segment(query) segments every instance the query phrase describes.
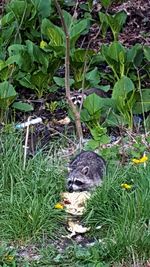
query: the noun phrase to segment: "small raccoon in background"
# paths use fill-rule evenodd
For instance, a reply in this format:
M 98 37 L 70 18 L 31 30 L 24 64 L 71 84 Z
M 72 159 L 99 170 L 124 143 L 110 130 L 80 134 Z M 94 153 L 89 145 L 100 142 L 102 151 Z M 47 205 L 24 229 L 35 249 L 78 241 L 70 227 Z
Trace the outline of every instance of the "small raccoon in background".
M 109 97 L 108 96 L 107 93 L 100 89 L 96 88 L 90 88 L 85 90 L 84 89 L 83 94 L 81 89 L 78 91 L 76 91 L 72 92 L 71 97 L 72 100 L 74 104 L 78 106 L 79 108 L 80 106 L 82 101 L 82 97 L 84 101 L 85 100 L 87 96 L 88 96 L 94 93 L 100 97 L 105 98 Z
M 67 182 L 68 191 L 70 192 L 77 191 L 87 191 L 99 185 L 101 185 L 103 176 L 105 172 L 106 167 L 106 163 L 104 159 L 100 156 L 94 152 L 90 151 L 84 151 L 79 154 L 70 162 L 69 167 L 69 174 Z

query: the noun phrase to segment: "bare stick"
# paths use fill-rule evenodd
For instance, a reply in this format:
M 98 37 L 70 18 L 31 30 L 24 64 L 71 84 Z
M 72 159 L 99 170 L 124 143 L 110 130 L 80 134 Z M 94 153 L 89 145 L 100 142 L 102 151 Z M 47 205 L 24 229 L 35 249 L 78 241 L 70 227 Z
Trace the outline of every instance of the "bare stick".
M 82 126 L 81 127 L 80 113 L 77 108 L 73 102 L 71 98 L 70 89 L 70 80 L 69 82 L 70 74 L 70 38 L 68 30 L 66 24 L 64 20 L 62 11 L 59 4 L 57 0 L 54 0 L 58 13 L 59 13 L 62 25 L 66 38 L 66 47 L 65 64 L 65 83 L 66 97 L 68 101 L 69 106 L 73 113 L 75 120 L 76 129 L 79 140 L 80 148 L 81 150 L 81 146 L 83 137 Z
M 25 170 L 26 162 L 27 153 L 28 145 L 27 147 L 28 144 L 29 130 L 30 125 L 27 126 L 25 141 L 24 150 L 24 157 L 23 166 L 23 170 Z M 30 121 L 31 117 L 31 115 L 28 119 L 28 123 Z

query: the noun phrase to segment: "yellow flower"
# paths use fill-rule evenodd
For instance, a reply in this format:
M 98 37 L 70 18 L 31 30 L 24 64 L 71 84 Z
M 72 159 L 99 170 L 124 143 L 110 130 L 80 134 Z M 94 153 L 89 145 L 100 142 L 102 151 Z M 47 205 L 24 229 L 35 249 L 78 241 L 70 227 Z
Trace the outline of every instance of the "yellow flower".
M 148 158 L 145 154 L 143 157 L 139 159 L 134 159 L 136 158 L 132 159 L 132 162 L 136 164 L 145 163 L 148 159 Z
M 14 260 L 14 256 L 10 255 L 5 255 L 5 260 L 8 262 L 12 262 Z
M 61 203 L 57 203 L 56 205 L 55 203 L 55 208 L 58 209 L 63 209 L 64 207 Z
M 47 46 L 47 42 L 46 42 L 42 40 L 40 43 L 40 48 L 42 48 L 42 49 L 46 47 Z
M 125 189 L 127 189 L 127 190 L 132 188 L 132 185 L 126 184 L 128 183 L 125 183 L 121 184 L 121 187 Z

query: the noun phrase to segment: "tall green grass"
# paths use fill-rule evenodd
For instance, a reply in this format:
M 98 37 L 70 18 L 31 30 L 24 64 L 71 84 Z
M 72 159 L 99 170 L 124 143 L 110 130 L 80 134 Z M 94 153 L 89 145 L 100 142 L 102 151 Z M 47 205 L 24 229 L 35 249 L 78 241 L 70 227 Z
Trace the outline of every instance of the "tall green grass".
M 32 158 L 28 158 L 25 171 L 23 168 L 23 154 L 22 139 L 19 135 L 13 134 L 2 134 L 0 142 L 0 239 L 7 243 L 12 241 L 18 244 L 27 242 L 31 243 L 35 241 L 41 244 L 42 249 L 40 252 L 43 257 L 37 262 L 30 263 L 22 266 L 87 266 L 91 267 L 126 266 L 131 266 L 136 262 L 145 262 L 150 256 L 150 165 L 148 161 L 145 169 L 143 165 L 116 166 L 113 162 L 109 162 L 107 174 L 104 180 L 102 187 L 96 189 L 91 198 L 87 204 L 87 209 L 82 219 L 84 223 L 91 227 L 90 231 L 86 234 L 95 239 L 95 243 L 93 247 L 86 248 L 79 246 L 73 241 L 67 249 L 60 253 L 57 248 L 52 247 L 52 240 L 60 238 L 65 235 L 63 226 L 66 221 L 66 216 L 64 211 L 59 211 L 54 208 L 55 203 L 60 199 L 60 194 L 65 188 L 65 182 L 64 163 L 51 148 L 46 155 L 41 151 Z M 132 185 L 131 189 L 124 189 L 120 186 L 123 182 Z M 126 264 L 117 266 L 116 262 Z
M 110 166 L 109 171 L 102 188 L 98 188 L 88 204 L 85 218 L 88 225 L 90 225 L 93 230 L 92 235 L 96 236 L 99 241 L 97 245 L 99 252 L 99 256 L 102 260 L 112 262 L 124 260 L 132 262 L 133 258 L 140 259 L 148 259 L 150 256 L 150 166 L 149 165 L 144 169 L 143 165 L 134 166 L 132 165 L 122 168 L 121 167 L 115 172 L 115 166 Z M 127 183 L 133 186 L 131 189 L 123 189 L 121 186 L 122 183 Z M 95 229 L 100 225 L 100 229 Z
M 0 151 L 1 149 L 0 164 L 0 230 L 0 239 L 21 240 L 23 241 L 38 237 L 42 235 L 46 235 L 51 236 L 55 230 L 59 233 L 60 226 L 60 222 L 62 219 L 62 213 L 59 214 L 54 208 L 56 201 L 58 201 L 60 192 L 64 189 L 64 177 L 63 170 L 60 166 L 60 161 L 52 155 L 44 156 L 41 151 L 34 157 L 27 160 L 26 170 L 23 170 L 23 152 L 22 141 L 19 135 L 7 135 L 1 136 Z

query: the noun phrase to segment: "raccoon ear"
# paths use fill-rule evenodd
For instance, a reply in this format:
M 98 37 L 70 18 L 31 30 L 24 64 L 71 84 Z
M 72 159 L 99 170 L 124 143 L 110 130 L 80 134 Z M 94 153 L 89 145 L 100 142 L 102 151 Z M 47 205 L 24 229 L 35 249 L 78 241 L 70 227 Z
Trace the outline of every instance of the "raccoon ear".
M 83 168 L 81 172 L 85 175 L 87 175 L 89 170 L 89 168 L 90 167 L 87 166 L 83 167 Z

